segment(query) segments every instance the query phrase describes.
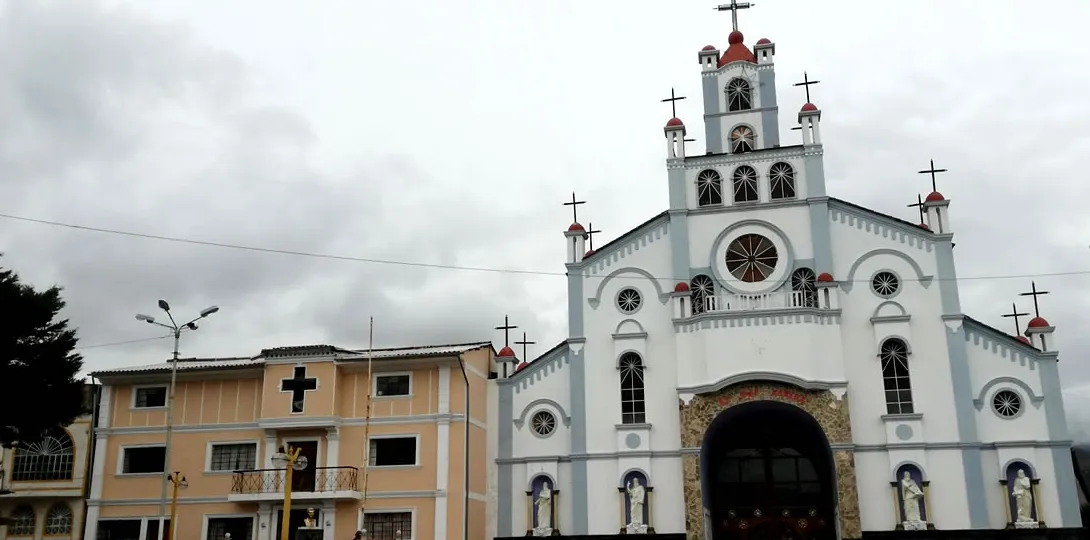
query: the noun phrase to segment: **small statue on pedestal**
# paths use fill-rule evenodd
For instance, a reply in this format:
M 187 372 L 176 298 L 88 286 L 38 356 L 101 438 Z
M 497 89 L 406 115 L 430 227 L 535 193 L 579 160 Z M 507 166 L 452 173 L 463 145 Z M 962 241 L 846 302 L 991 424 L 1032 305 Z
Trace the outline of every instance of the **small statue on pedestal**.
M 1015 528 L 1038 528 L 1039 524 L 1033 517 L 1033 497 L 1032 480 L 1026 476 L 1024 469 L 1018 469 L 1013 484 L 1011 495 L 1014 499 L 1015 507 L 1016 511 L 1015 516 Z
M 640 483 L 638 478 L 632 478 L 626 489 L 628 496 L 628 506 L 629 522 L 626 526 L 626 534 L 647 534 L 648 528 L 644 521 L 644 508 L 646 492 L 644 487 Z
M 534 502 L 536 522 L 533 531 L 533 536 L 549 536 L 553 533 L 552 520 L 552 491 L 548 482 L 544 480 Z
M 303 521 L 303 525 L 296 530 L 295 536 L 295 540 L 322 540 L 324 533 L 318 522 L 315 508 L 308 508 L 306 516 Z
M 903 514 L 904 520 L 902 525 L 905 530 L 927 530 L 927 525 L 921 516 L 921 504 L 923 501 L 924 494 L 922 490 L 912 477 L 910 471 L 904 471 L 901 483 L 901 492 L 903 504 Z

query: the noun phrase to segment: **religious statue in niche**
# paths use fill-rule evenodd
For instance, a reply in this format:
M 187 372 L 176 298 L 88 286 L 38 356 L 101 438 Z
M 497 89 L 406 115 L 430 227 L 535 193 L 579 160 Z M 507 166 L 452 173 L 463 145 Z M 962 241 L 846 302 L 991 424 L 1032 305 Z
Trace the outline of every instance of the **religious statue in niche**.
M 1016 528 L 1038 528 L 1038 522 L 1035 516 L 1032 479 L 1026 475 L 1024 468 L 1018 468 L 1013 479 L 1009 480 L 1008 484 L 1011 489 L 1011 496 L 1013 503 L 1014 511 L 1014 524 Z
M 624 530 L 625 534 L 646 534 L 650 531 L 647 521 L 648 509 L 646 502 L 647 490 L 645 486 L 647 480 L 641 473 L 633 471 L 626 476 L 623 490 L 625 501 L 625 515 L 626 521 Z
M 924 500 L 924 493 L 919 484 L 913 477 L 912 471 L 905 468 L 900 483 L 900 491 L 902 504 L 903 520 L 902 525 L 905 530 L 926 530 L 927 526 L 922 514 L 922 507 Z
M 541 477 L 541 482 L 534 494 L 533 507 L 533 536 L 551 536 L 554 530 L 553 523 L 553 492 L 548 481 L 545 477 Z

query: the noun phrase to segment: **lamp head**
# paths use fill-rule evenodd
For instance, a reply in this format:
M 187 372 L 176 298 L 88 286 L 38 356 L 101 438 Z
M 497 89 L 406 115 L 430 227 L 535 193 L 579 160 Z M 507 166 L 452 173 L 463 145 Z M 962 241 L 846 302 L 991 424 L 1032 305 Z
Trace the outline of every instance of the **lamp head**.
M 284 452 L 282 447 L 279 452 L 276 453 L 270 458 L 275 468 L 281 469 L 286 468 L 289 460 L 287 455 Z
M 218 312 L 220 307 L 214 305 L 209 307 L 205 309 L 200 312 L 200 317 L 203 318 L 209 316 Z
M 154 317 L 142 314 L 138 314 L 134 317 L 139 321 L 143 321 L 149 323 L 154 323 L 155 321 Z
M 302 471 L 307 467 L 308 463 L 308 459 L 304 456 L 298 456 L 295 461 L 293 465 L 293 469 L 297 471 Z
M 186 326 L 191 330 L 196 330 L 198 329 L 197 325 L 193 322 L 189 322 Z
M 159 301 L 158 299 L 158 307 L 163 310 L 168 312 L 170 311 L 170 307 L 168 303 L 164 300 L 160 299 Z

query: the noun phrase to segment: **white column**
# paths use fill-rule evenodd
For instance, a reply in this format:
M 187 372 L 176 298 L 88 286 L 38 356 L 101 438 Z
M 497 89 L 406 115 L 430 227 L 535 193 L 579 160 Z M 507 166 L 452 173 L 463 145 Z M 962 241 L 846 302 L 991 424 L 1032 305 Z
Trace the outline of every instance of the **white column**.
M 336 507 L 334 501 L 323 501 L 321 518 L 322 522 L 319 524 L 324 528 L 323 538 L 326 540 L 334 540 L 337 538 L 335 529 L 336 521 Z
M 102 385 L 98 407 L 98 425 L 95 429 L 94 454 L 90 493 L 89 499 L 96 501 L 93 506 L 88 501 L 86 522 L 84 533 L 84 540 L 95 540 L 97 533 L 97 522 L 101 511 L 97 501 L 101 500 L 102 496 L 108 444 L 108 434 L 104 431 L 110 428 L 112 412 L 112 386 Z
M 272 461 L 272 457 L 277 451 L 277 439 L 275 433 L 267 430 L 265 436 L 265 450 L 263 458 L 264 466 L 261 468 L 270 469 L 274 468 Z
M 450 393 L 451 385 L 451 367 L 447 365 L 439 367 L 438 394 L 438 414 L 446 414 L 450 413 L 450 403 L 451 397 Z
M 436 479 L 436 488 L 434 533 L 433 538 L 440 539 L 447 539 L 447 517 L 449 472 L 451 467 L 450 458 L 450 418 L 439 417 L 437 428 Z M 447 365 L 439 367 L 438 395 L 438 413 L 442 415 L 451 413 L 451 366 Z
M 258 513 L 258 528 L 256 540 L 272 540 L 275 530 L 275 514 L 271 503 L 260 503 Z
M 338 428 L 328 428 L 326 438 L 326 456 L 325 467 L 335 467 L 339 465 L 339 435 Z

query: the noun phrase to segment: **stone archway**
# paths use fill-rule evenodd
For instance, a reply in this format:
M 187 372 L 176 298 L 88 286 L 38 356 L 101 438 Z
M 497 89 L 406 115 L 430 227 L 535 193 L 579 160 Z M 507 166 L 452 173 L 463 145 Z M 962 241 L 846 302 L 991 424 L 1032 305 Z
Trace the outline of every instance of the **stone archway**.
M 861 532 L 853 453 L 845 448 L 852 443 L 847 398 L 838 399 L 838 395 L 829 390 L 806 390 L 778 382 L 749 382 L 730 386 L 719 391 L 694 396 L 688 404 L 682 403 L 680 407 L 681 439 L 685 454 L 683 458 L 683 484 L 686 507 L 686 527 L 689 540 L 706 540 L 705 528 L 710 515 L 704 510 L 707 499 L 703 493 L 700 449 L 709 430 L 724 411 L 744 404 L 770 402 L 793 407 L 805 412 L 819 427 L 831 450 L 836 501 L 836 522 L 839 538 L 861 538 Z

